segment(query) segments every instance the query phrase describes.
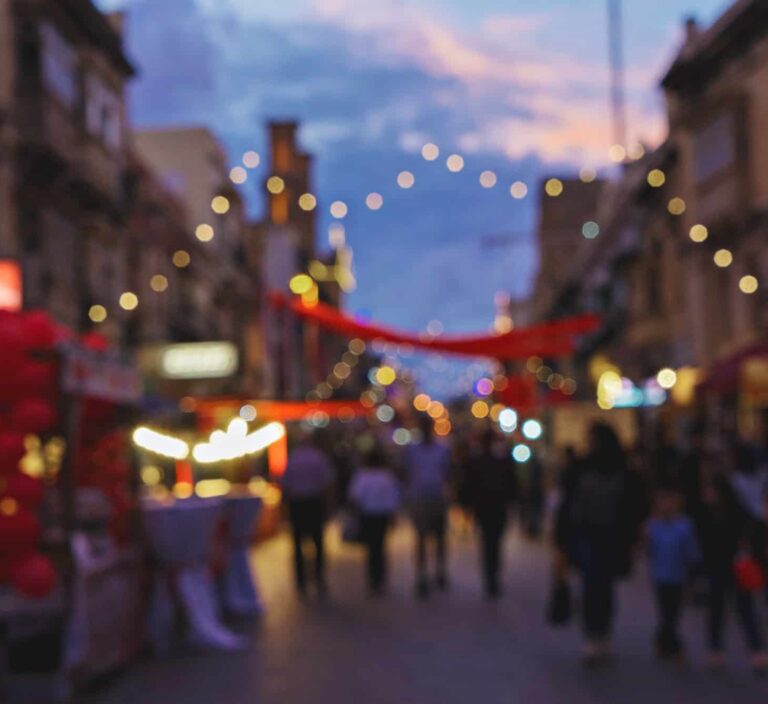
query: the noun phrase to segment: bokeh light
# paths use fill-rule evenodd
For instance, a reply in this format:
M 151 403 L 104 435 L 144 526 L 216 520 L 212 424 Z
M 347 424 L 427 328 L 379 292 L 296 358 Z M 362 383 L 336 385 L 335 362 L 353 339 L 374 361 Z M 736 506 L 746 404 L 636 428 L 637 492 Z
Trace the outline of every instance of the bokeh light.
M 584 238 L 592 240 L 598 237 L 600 233 L 600 227 L 596 222 L 592 221 L 587 221 L 582 227 L 582 234 Z
M 692 241 L 697 243 L 701 243 L 707 240 L 709 235 L 708 230 L 705 226 L 700 224 L 695 224 L 691 229 L 689 234 Z
M 381 422 L 388 423 L 392 421 L 395 417 L 395 412 L 393 408 L 387 404 L 383 404 L 378 408 L 376 413 L 377 417 Z
M 229 199 L 224 196 L 219 195 L 213 198 L 211 204 L 211 208 L 216 214 L 223 215 L 229 212 L 231 205 Z
M 515 461 L 519 463 L 526 463 L 531 459 L 532 455 L 531 449 L 527 445 L 523 444 L 518 444 L 513 448 L 512 455 Z
M 198 225 L 195 231 L 195 235 L 198 240 L 202 242 L 210 242 L 214 238 L 215 234 L 213 227 L 211 225 L 203 223 L 203 224 Z
M 333 202 L 330 207 L 330 212 L 332 216 L 337 219 L 342 219 L 346 217 L 348 213 L 348 206 L 342 201 L 338 200 Z
M 477 401 L 472 404 L 471 408 L 471 412 L 474 417 L 478 419 L 483 419 L 488 417 L 490 412 L 490 408 L 488 404 L 484 401 Z
M 543 435 L 543 428 L 540 422 L 534 419 L 529 419 L 524 422 L 522 426 L 522 432 L 525 437 L 530 440 L 537 440 Z
M 248 175 L 246 169 L 240 166 L 238 166 L 231 169 L 230 174 L 230 180 L 235 184 L 239 185 L 243 184 L 247 181 Z
M 270 193 L 274 195 L 278 195 L 282 193 L 285 189 L 285 181 L 281 177 L 277 176 L 271 176 L 267 181 L 266 185 L 267 189 Z
M 491 395 L 494 390 L 494 386 L 493 381 L 487 378 L 483 378 L 477 381 L 475 386 L 475 390 L 478 395 L 486 397 Z
M 609 149 L 609 157 L 612 162 L 616 163 L 620 163 L 624 161 L 627 157 L 627 151 L 622 145 L 618 144 L 613 144 Z
M 666 180 L 666 175 L 662 170 L 658 169 L 654 169 L 649 172 L 647 177 L 647 181 L 650 186 L 654 188 L 660 188 L 665 184 Z
M 463 157 L 457 154 L 453 154 L 448 157 L 446 164 L 449 171 L 453 173 L 457 173 L 462 171 L 464 167 L 465 163 Z
M 177 250 L 173 255 L 172 260 L 173 264 L 178 268 L 185 268 L 189 266 L 191 262 L 191 258 L 188 252 L 184 250 Z
M 290 279 L 289 286 L 291 292 L 297 295 L 304 295 L 311 291 L 315 284 L 312 278 L 306 274 L 298 274 Z
M 580 180 L 584 183 L 591 183 L 595 181 L 597 177 L 597 172 L 593 167 L 589 166 L 585 166 L 580 169 L 579 176 Z
M 157 274 L 152 276 L 150 280 L 150 286 L 153 291 L 160 293 L 165 291 L 168 289 L 169 283 L 167 277 L 161 274 Z
M 413 401 L 413 405 L 416 410 L 422 412 L 426 412 L 431 402 L 431 398 L 427 394 L 421 393 L 416 396 Z
M 305 193 L 300 196 L 298 203 L 301 209 L 307 212 L 313 211 L 317 206 L 317 198 L 313 194 L 309 193 Z
M 556 197 L 560 196 L 563 192 L 564 188 L 563 184 L 561 180 L 557 178 L 551 178 L 545 182 L 545 191 L 548 196 L 552 197 Z
M 400 188 L 405 189 L 409 189 L 413 187 L 415 183 L 415 177 L 413 173 L 407 170 L 399 173 L 397 177 L 397 183 Z
M 371 192 L 366 198 L 366 205 L 369 209 L 373 211 L 377 211 L 381 209 L 383 205 L 384 200 L 381 194 L 376 192 Z
M 741 278 L 739 283 L 739 287 L 742 292 L 746 294 L 753 294 L 758 291 L 759 285 L 758 279 L 752 275 L 746 275 Z
M 139 304 L 139 300 L 135 293 L 128 291 L 123 293 L 122 293 L 119 299 L 119 303 L 120 307 L 127 311 L 131 311 L 137 308 Z
M 434 161 L 439 158 L 440 152 L 439 148 L 436 144 L 432 143 L 428 143 L 423 146 L 421 151 L 423 158 L 428 161 Z
M 523 181 L 517 181 L 512 184 L 510 188 L 510 192 L 513 198 L 519 200 L 524 199 L 528 193 L 528 187 Z
M 92 305 L 89 310 L 89 318 L 92 322 L 97 323 L 102 323 L 107 319 L 108 315 L 107 311 L 105 307 L 97 304 L 98 305 Z
M 656 379 L 659 385 L 664 389 L 668 390 L 673 388 L 677 382 L 677 374 L 672 368 L 664 368 L 658 372 Z
M 388 386 L 394 383 L 397 377 L 395 369 L 388 366 L 382 366 L 377 371 L 375 376 L 376 382 L 383 386 Z
M 479 180 L 482 187 L 488 189 L 495 187 L 497 183 L 497 178 L 496 174 L 492 171 L 487 170 L 481 173 Z
M 679 216 L 685 213 L 687 207 L 685 201 L 679 197 L 675 197 L 670 200 L 668 205 L 668 209 L 671 214 L 675 216 Z
M 260 163 L 260 155 L 255 151 L 251 150 L 244 153 L 242 160 L 244 165 L 249 169 L 254 169 L 258 167 Z
M 727 249 L 720 249 L 715 252 L 713 259 L 715 264 L 719 267 L 724 268 L 728 267 L 732 264 L 733 260 L 733 255 L 731 251 Z

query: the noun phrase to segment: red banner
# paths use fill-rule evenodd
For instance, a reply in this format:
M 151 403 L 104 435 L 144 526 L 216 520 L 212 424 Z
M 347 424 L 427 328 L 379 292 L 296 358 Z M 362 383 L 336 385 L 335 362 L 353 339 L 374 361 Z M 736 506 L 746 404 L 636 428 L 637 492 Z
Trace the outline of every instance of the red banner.
M 273 306 L 286 307 L 300 317 L 317 322 L 321 326 L 346 336 L 370 340 L 378 339 L 390 343 L 405 344 L 432 352 L 505 359 L 525 359 L 534 355 L 546 358 L 566 357 L 575 350 L 575 341 L 577 337 L 595 330 L 600 324 L 600 317 L 589 314 L 515 330 L 501 335 L 461 336 L 444 336 L 434 337 L 424 334 L 402 333 L 374 323 L 360 321 L 335 308 L 322 303 L 307 307 L 299 298 L 287 299 L 282 293 L 274 293 L 269 297 Z

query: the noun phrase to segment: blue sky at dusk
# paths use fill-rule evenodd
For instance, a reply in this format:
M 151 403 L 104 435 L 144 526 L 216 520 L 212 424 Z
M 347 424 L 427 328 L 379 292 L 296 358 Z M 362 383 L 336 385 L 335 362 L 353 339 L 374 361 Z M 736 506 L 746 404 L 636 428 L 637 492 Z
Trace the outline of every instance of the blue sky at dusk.
M 279 0 L 102 0 L 101 7 L 129 11 L 128 45 L 142 73 L 130 95 L 133 121 L 140 126 L 207 124 L 227 145 L 234 164 L 246 149 L 264 150 L 264 122 L 271 118 L 295 118 L 303 122 L 302 141 L 317 156 L 316 189 L 324 212 L 320 238 L 325 244 L 328 204 L 339 198 L 349 203 L 348 240 L 354 250 L 359 289 L 349 300 L 350 309 L 366 309 L 377 319 L 403 328 L 422 329 L 432 318 L 440 318 L 448 331 L 486 330 L 493 318 L 493 294 L 500 289 L 524 296 L 537 267 L 531 234 L 535 221 L 535 197 L 516 202 L 509 195 L 509 185 L 518 178 L 532 186 L 544 173 L 576 170 L 582 164 L 605 165 L 610 144 L 605 0 Z M 655 143 L 664 135 L 661 98 L 655 83 L 681 40 L 681 18 L 692 13 L 708 23 L 725 7 L 723 0 L 625 0 L 628 89 L 631 137 Z M 518 232 L 520 240 L 508 248 L 483 249 L 484 236 Z M 256 215 L 261 208 L 256 191 L 266 172 L 265 165 L 244 187 Z M 464 155 L 467 167 L 460 175 L 447 172 L 444 157 L 454 152 Z M 437 142 L 443 155 L 431 164 L 418 155 L 422 143 Z M 396 187 L 396 175 L 405 168 L 416 173 L 416 185 L 407 192 Z M 371 190 L 384 195 L 384 208 L 369 212 L 363 202 Z M 477 179 L 486 168 L 498 173 L 498 186 L 486 191 Z

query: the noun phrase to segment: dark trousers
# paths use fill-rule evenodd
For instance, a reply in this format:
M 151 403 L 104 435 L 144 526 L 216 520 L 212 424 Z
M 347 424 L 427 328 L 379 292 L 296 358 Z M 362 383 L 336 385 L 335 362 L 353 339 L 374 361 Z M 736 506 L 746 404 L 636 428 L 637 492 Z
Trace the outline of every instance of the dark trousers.
M 710 649 L 714 652 L 721 652 L 724 648 L 724 632 L 726 608 L 729 599 L 734 602 L 747 645 L 752 652 L 760 652 L 763 648 L 764 642 L 756 611 L 755 603 L 753 594 L 738 589 L 733 576 L 729 569 L 709 574 L 708 632 Z
M 289 508 L 294 546 L 295 573 L 296 583 L 299 590 L 304 591 L 306 587 L 306 574 L 304 548 L 303 543 L 306 538 L 310 538 L 315 545 L 315 575 L 318 586 L 324 587 L 324 540 L 325 504 L 324 499 L 320 497 L 289 500 Z
M 673 583 L 657 583 L 655 589 L 657 610 L 659 626 L 656 635 L 656 642 L 660 655 L 666 656 L 678 654 L 682 648 L 682 644 L 679 634 L 679 624 L 682 611 L 683 595 L 683 588 L 681 584 Z
M 582 617 L 584 634 L 588 639 L 602 640 L 610 636 L 614 613 L 616 569 L 615 549 L 612 535 L 595 533 L 591 535 L 585 535 L 578 541 L 577 550 L 578 563 L 582 574 L 583 591 L 582 602 Z
M 414 520 L 417 534 L 416 557 L 418 578 L 420 582 L 427 582 L 427 543 L 430 537 L 434 537 L 435 545 L 436 569 L 438 579 L 444 579 L 446 571 L 446 516 L 445 507 L 442 501 L 421 502 L 414 507 Z
M 499 587 L 499 577 L 501 569 L 501 547 L 506 522 L 504 513 L 493 515 L 478 515 L 478 520 L 480 528 L 482 547 L 482 567 L 485 584 L 486 592 L 491 595 L 498 593 Z
M 378 592 L 384 587 L 387 570 L 385 548 L 385 540 L 390 518 L 386 515 L 362 514 L 361 519 L 361 537 L 367 549 L 367 572 L 369 588 L 374 592 Z

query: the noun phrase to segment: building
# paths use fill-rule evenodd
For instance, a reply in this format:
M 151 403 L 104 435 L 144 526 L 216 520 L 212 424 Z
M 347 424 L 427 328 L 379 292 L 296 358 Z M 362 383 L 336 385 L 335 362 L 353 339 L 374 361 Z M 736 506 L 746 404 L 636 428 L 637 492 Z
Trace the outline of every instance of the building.
M 125 54 L 121 35 L 122 19 L 119 15 L 104 16 L 89 0 L 26 3 L 0 0 L 0 256 L 19 261 L 23 272 L 23 305 L 47 309 L 61 322 L 79 330 L 90 326 L 89 311 L 96 303 L 113 310 L 125 288 L 124 188 L 127 160 L 127 131 L 124 106 L 125 87 L 135 71 Z

